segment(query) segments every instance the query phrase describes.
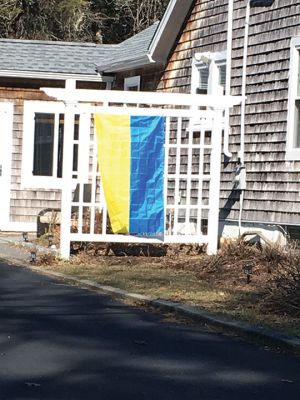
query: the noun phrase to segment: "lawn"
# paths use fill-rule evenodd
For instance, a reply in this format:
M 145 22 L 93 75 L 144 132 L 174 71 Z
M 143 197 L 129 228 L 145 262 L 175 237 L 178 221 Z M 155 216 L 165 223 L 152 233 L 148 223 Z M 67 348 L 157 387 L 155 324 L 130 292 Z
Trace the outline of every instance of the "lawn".
M 83 279 L 88 279 L 104 285 L 109 285 L 132 292 L 147 295 L 151 297 L 179 302 L 195 306 L 231 318 L 273 328 L 286 333 L 300 336 L 300 271 L 298 267 L 300 258 L 300 250 L 293 248 L 285 249 L 267 248 L 261 249 L 240 242 L 226 246 L 215 256 L 208 256 L 195 247 L 187 246 L 175 246 L 165 247 L 167 254 L 161 257 L 161 247 L 159 250 L 160 256 L 151 256 L 149 252 L 142 251 L 138 248 L 132 247 L 127 251 L 118 251 L 118 247 L 105 256 L 104 249 L 93 247 L 88 251 L 83 251 L 72 257 L 69 262 L 53 259 L 48 256 L 41 257 L 39 262 L 46 270 L 52 270 Z M 243 267 L 248 263 L 253 265 L 253 272 L 248 283 Z

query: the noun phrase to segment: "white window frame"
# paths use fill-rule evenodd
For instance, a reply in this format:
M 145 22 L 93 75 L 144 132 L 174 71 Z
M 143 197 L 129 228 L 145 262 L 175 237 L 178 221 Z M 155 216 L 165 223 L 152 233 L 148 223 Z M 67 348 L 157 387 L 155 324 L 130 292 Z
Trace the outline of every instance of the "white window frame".
M 41 176 L 33 175 L 34 140 L 35 122 L 35 113 L 42 113 L 65 114 L 65 104 L 62 102 L 40 101 L 25 101 L 24 104 L 23 139 L 22 146 L 22 160 L 21 183 L 22 189 L 61 189 L 63 184 L 62 178 L 50 176 Z M 90 115 L 82 113 L 79 106 L 77 114 L 80 114 L 80 130 L 79 135 L 87 129 L 90 129 Z M 79 148 L 78 163 L 81 163 L 88 155 L 88 148 Z M 75 184 L 78 179 L 74 179 Z M 57 151 L 57 146 L 55 146 L 55 150 Z
M 140 90 L 141 77 L 139 76 L 134 76 L 132 77 L 128 77 L 124 79 L 124 90 L 130 90 L 130 88 L 135 87 L 137 87 L 137 91 L 141 91 Z
M 9 230 L 10 215 L 11 189 L 11 180 L 13 140 L 13 125 L 14 103 L 10 102 L 6 102 L 0 101 L 0 112 L 1 134 L 1 140 L 0 163 L 0 186 L 1 190 L 0 207 L 1 212 L 0 219 L 0 230 Z
M 197 93 L 197 89 L 199 86 L 199 79 L 200 81 L 199 73 L 200 69 L 209 66 L 208 89 L 208 94 L 217 94 L 223 95 L 223 87 L 219 83 L 219 77 L 220 71 L 219 66 L 226 64 L 226 51 L 221 52 L 211 53 L 210 52 L 202 53 L 195 53 L 192 62 L 191 92 L 191 94 Z
M 286 152 L 286 160 L 289 161 L 300 160 L 300 148 L 295 147 L 295 103 L 297 99 L 300 100 L 300 96 L 297 96 L 299 66 L 300 58 L 300 37 L 295 37 L 291 39 L 290 54 L 290 59 L 288 91 L 288 104 L 287 127 Z

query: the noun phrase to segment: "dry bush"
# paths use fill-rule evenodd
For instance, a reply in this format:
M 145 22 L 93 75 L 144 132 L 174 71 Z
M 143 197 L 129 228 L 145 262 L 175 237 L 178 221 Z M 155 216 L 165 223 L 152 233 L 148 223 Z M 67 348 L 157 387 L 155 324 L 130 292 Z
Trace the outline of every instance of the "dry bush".
M 260 253 L 260 249 L 256 245 L 250 244 L 247 242 L 241 239 L 236 239 L 238 240 L 231 240 L 224 243 L 218 254 L 222 257 L 226 257 L 235 258 L 238 260 L 245 259 L 247 260 L 253 257 L 258 257 L 256 256 Z
M 41 253 L 38 258 L 36 263 L 39 265 L 43 266 L 47 266 L 55 264 L 57 262 L 57 258 L 55 254 L 51 253 Z
M 264 308 L 279 310 L 286 314 L 296 317 L 300 317 L 300 248 L 292 244 L 287 247 L 274 261 L 276 264 L 276 268 L 272 270 L 272 277 L 268 285 L 266 298 L 264 300 Z

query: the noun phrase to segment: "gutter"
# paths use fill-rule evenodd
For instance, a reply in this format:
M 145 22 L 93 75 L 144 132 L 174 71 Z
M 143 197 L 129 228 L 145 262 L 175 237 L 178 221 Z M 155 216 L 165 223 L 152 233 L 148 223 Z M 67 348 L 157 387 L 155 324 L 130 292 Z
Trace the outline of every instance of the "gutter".
M 95 73 L 95 75 L 78 74 L 64 73 L 60 73 L 40 72 L 22 71 L 4 70 L 0 70 L 0 77 L 22 78 L 33 79 L 41 79 L 60 80 L 75 79 L 73 80 L 83 81 L 112 82 L 114 78 L 109 76 L 103 76 L 99 73 Z
M 112 73 L 124 71 L 135 68 L 139 68 L 151 65 L 157 62 L 153 61 L 148 53 L 138 57 L 121 61 L 117 61 L 110 64 L 102 65 L 103 66 L 97 68 L 97 72 L 101 74 L 104 73 Z

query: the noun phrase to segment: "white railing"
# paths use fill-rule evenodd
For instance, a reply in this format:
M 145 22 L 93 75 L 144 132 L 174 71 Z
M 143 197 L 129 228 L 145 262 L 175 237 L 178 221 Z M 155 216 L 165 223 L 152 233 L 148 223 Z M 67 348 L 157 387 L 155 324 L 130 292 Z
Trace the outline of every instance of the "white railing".
M 211 254 L 217 252 L 222 130 L 224 126 L 224 110 L 240 103 L 241 99 L 237 97 L 196 95 L 161 93 L 55 89 L 45 88 L 44 91 L 49 95 L 65 102 L 65 121 L 62 200 L 61 219 L 61 256 L 69 257 L 71 242 L 178 243 L 188 243 L 207 244 L 207 252 Z M 165 200 L 165 232 L 162 240 L 135 236 L 111 233 L 108 215 L 97 162 L 97 145 L 93 127 L 93 116 L 95 112 L 114 114 L 166 116 L 164 192 Z M 73 149 L 75 143 L 83 151 L 79 151 L 79 160 L 78 171 L 73 171 L 73 152 L 65 149 Z M 76 114 L 80 114 L 80 123 L 79 138 L 74 139 L 74 119 Z M 96 102 L 101 105 L 94 106 L 83 102 Z M 82 156 L 85 151 L 88 156 Z

